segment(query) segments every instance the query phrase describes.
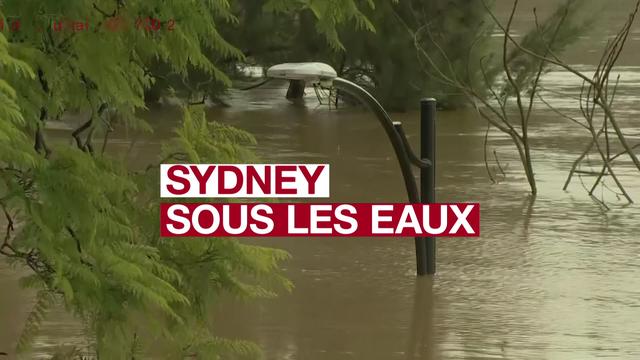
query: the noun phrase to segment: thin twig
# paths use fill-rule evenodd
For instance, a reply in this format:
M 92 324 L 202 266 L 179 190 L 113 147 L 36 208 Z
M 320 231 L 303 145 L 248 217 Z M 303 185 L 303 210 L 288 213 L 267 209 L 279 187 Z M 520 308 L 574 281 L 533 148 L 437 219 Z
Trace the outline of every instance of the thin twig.
M 487 121 L 487 126 L 484 137 L 483 150 L 483 154 L 484 158 L 485 168 L 490 179 L 492 183 L 496 184 L 496 181 L 493 176 L 490 169 L 488 162 L 487 152 L 488 142 L 488 136 L 490 129 L 491 123 Z

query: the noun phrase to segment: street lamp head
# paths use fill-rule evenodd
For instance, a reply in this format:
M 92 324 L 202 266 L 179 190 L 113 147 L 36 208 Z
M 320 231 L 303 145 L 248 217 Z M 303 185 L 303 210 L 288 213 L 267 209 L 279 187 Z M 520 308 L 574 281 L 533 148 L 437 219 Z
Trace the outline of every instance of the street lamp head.
M 303 63 L 285 63 L 272 66 L 267 71 L 267 77 L 271 78 L 291 80 L 301 80 L 312 83 L 323 83 L 330 82 L 337 77 L 336 71 L 328 64 L 316 62 L 305 62 Z

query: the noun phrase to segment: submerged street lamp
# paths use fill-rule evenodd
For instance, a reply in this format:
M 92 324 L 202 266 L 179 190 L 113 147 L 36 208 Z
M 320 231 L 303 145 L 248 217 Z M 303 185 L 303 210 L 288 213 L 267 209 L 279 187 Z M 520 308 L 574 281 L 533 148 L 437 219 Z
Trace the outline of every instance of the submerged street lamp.
M 311 62 L 307 63 L 286 63 L 273 66 L 267 70 L 267 77 L 275 79 L 299 80 L 327 87 L 333 86 L 355 97 L 364 103 L 373 111 L 384 130 L 392 145 L 401 169 L 408 197 L 410 203 L 435 203 L 435 117 L 436 101 L 432 99 L 422 99 L 421 104 L 421 129 L 420 133 L 421 147 L 421 158 L 417 157 L 411 149 L 400 122 L 393 122 L 380 103 L 370 93 L 360 86 L 348 80 L 338 77 L 336 71 L 329 65 L 322 63 Z M 417 270 L 417 275 L 434 274 L 436 269 L 436 252 L 435 237 L 415 237 L 415 243 Z M 421 184 L 419 193 L 411 167 L 413 165 L 420 167 Z

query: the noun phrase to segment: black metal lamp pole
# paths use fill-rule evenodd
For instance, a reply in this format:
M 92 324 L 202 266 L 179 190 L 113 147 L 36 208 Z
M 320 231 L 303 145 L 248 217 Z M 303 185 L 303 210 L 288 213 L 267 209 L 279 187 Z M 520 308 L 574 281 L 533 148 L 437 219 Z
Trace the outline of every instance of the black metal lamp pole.
M 431 166 L 427 167 L 420 168 L 420 187 L 422 204 L 436 203 L 435 183 L 436 163 L 436 100 L 432 98 L 421 100 L 420 107 L 420 152 L 421 158 L 431 159 Z M 435 274 L 436 270 L 436 237 L 425 237 L 427 274 Z

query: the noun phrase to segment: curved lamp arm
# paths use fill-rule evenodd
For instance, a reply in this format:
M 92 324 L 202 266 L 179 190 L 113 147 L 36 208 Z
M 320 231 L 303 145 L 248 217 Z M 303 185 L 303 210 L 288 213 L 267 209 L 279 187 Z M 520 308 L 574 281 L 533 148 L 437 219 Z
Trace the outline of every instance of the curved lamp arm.
M 373 111 L 386 133 L 392 145 L 401 169 L 404 180 L 407 193 L 410 203 L 420 203 L 420 198 L 414 176 L 411 169 L 411 162 L 409 153 L 411 150 L 405 148 L 405 141 L 400 134 L 395 128 L 393 123 L 388 114 L 377 100 L 368 92 L 360 86 L 348 80 L 338 77 L 331 79 L 335 87 L 346 92 L 362 101 Z
M 412 164 L 420 168 L 420 169 L 424 169 L 428 168 L 432 166 L 431 160 L 427 159 L 420 159 L 413 151 L 408 141 L 403 128 L 401 122 L 393 122 L 394 127 L 401 137 L 404 146 L 406 150 L 410 160 Z

